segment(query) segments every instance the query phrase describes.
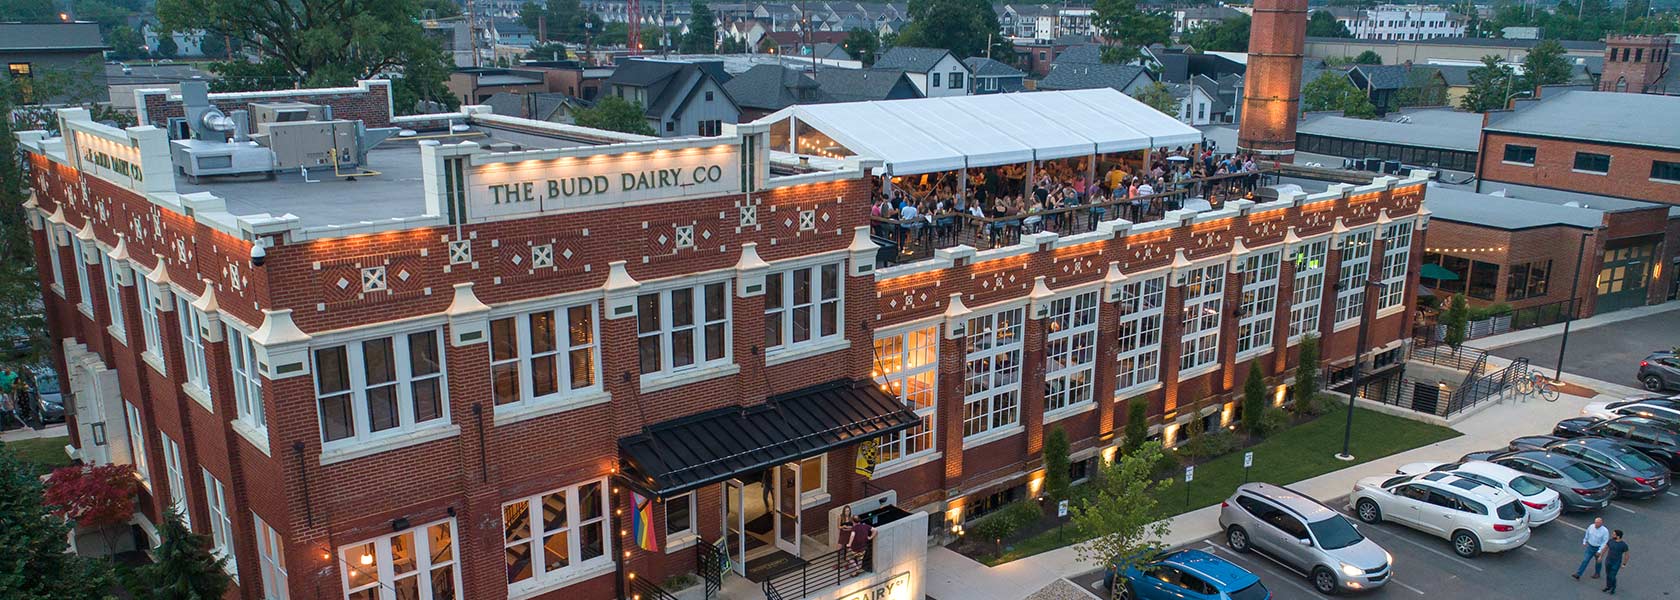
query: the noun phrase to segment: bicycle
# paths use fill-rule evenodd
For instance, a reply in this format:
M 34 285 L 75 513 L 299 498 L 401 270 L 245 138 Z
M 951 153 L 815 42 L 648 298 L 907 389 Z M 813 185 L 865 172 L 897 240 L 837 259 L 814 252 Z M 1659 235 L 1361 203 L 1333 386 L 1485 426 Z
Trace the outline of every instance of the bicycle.
M 1538 372 L 1530 372 L 1522 375 L 1516 383 L 1516 391 L 1520 394 L 1526 396 L 1538 393 L 1542 398 L 1549 402 L 1555 402 L 1560 396 L 1560 390 L 1557 380 L 1549 378 Z

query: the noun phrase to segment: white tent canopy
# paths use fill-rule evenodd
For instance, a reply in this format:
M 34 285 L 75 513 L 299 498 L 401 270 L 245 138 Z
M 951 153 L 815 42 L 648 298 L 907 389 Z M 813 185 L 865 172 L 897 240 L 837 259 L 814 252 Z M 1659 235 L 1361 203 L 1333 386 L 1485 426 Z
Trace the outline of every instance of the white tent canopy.
M 905 175 L 983 167 L 1156 148 L 1186 146 L 1201 143 L 1201 132 L 1114 89 L 1100 89 L 791 106 L 758 120 L 758 124 L 797 119 L 796 137 L 805 129 L 815 129 L 858 154 L 885 161 L 884 172 Z

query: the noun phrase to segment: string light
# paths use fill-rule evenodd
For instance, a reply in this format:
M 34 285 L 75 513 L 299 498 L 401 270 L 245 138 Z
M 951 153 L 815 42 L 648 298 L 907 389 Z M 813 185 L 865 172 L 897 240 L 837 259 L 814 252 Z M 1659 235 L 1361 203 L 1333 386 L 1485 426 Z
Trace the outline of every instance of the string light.
M 1468 247 L 1464 248 L 1426 248 L 1426 251 L 1436 253 L 1473 253 L 1502 252 L 1506 251 L 1506 247 Z

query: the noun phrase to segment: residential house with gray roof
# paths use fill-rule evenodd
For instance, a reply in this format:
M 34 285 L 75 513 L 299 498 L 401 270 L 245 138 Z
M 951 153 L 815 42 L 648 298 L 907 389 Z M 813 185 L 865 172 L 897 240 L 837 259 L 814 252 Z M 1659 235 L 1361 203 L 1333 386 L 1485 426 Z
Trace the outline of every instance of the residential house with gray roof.
M 998 61 L 984 57 L 971 57 L 963 61 L 972 74 L 972 94 L 986 94 L 1017 92 L 1025 90 L 1024 82 L 1026 74 L 1018 69 Z
M 908 75 L 902 71 L 875 68 L 865 69 L 819 68 L 813 78 L 819 83 L 822 94 L 834 102 L 846 102 L 907 99 L 923 97 Z
M 901 46 L 889 49 L 875 61 L 873 68 L 903 71 L 924 97 L 937 97 L 967 95 L 969 91 L 968 80 L 972 74 L 966 66 L 946 49 L 906 47 Z
M 1140 66 L 1097 63 L 1067 63 L 1059 62 L 1052 66 L 1050 73 L 1039 82 L 1037 90 L 1066 90 L 1111 88 L 1128 94 L 1132 94 L 1154 82 L 1147 70 Z
M 723 86 L 721 64 L 714 68 L 699 63 L 640 59 L 623 62 L 606 82 L 605 92 L 642 106 L 650 126 L 662 137 L 697 136 L 720 136 L 722 123 L 739 123 L 740 109 Z
M 822 92 L 819 82 L 797 69 L 775 64 L 759 64 L 744 72 L 738 74 L 729 81 L 724 86 L 741 110 L 741 120 L 752 121 L 791 105 L 816 103 L 832 101 Z

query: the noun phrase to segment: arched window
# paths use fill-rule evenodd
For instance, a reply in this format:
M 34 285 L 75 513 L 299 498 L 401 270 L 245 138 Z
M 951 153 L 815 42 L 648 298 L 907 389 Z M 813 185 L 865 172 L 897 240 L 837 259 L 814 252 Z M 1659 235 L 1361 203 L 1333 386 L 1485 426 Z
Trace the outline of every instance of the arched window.
M 1618 78 L 1616 85 L 1616 92 L 1626 92 L 1628 87 L 1625 77 Z

